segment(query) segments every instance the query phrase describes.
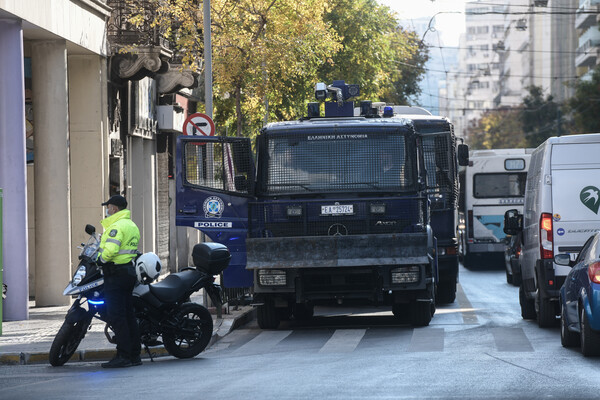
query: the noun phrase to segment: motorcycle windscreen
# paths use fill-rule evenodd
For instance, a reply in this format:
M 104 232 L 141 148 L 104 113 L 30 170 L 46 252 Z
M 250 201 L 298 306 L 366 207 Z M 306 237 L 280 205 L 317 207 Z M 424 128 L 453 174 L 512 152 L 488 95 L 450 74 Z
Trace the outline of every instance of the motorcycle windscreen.
M 253 281 L 252 272 L 246 269 L 246 247 L 245 242 L 248 229 L 248 202 L 252 199 L 254 182 L 254 165 L 251 152 L 250 140 L 245 138 L 210 137 L 198 136 L 181 136 L 177 138 L 176 163 L 176 225 L 196 228 L 204 233 L 213 241 L 227 246 L 232 255 L 231 263 L 223 272 L 224 287 L 251 287 Z

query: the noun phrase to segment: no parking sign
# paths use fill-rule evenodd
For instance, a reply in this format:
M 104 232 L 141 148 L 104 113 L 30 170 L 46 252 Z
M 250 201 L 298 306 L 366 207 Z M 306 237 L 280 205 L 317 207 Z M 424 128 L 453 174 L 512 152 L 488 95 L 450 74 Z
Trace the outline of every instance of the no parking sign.
M 202 136 L 215 136 L 215 126 L 213 120 L 209 116 L 202 113 L 195 113 L 188 116 L 183 125 L 183 134 L 191 136 L 195 135 Z

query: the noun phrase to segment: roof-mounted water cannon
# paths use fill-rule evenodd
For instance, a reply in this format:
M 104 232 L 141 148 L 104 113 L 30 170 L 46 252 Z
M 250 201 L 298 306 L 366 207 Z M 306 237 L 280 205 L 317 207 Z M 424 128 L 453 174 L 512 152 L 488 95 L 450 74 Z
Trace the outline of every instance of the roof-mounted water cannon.
M 347 100 L 360 94 L 359 84 L 347 84 L 342 80 L 337 80 L 330 85 L 320 82 L 315 85 L 315 98 L 319 101 L 325 101 L 325 117 L 344 117 L 353 116 L 354 103 Z M 308 118 L 320 116 L 318 112 L 318 103 L 309 103 L 308 108 Z

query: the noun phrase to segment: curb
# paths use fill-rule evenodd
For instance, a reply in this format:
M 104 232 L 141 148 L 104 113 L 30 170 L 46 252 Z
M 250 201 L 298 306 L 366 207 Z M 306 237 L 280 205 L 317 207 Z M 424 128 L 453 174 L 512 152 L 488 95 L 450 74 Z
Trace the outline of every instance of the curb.
M 231 319 L 220 319 L 218 327 L 214 330 L 210 341 L 205 350 L 209 349 L 213 345 L 232 331 L 249 322 L 255 318 L 256 312 L 254 307 Z M 49 364 L 49 352 L 22 352 L 18 353 L 8 353 L 0 354 L 0 365 L 27 365 L 44 363 Z M 68 362 L 108 361 L 116 355 L 116 349 L 99 349 L 97 350 L 77 350 L 73 355 Z M 163 346 L 154 348 L 150 348 L 153 357 L 156 358 L 171 356 Z M 150 358 L 143 348 L 141 356 L 142 360 L 149 360 Z

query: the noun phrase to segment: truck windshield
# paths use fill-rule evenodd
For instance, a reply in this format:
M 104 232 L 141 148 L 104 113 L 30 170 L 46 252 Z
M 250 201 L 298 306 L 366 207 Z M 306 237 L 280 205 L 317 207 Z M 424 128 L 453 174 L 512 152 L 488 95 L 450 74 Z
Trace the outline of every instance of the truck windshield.
M 477 174 L 473 176 L 473 196 L 476 198 L 489 198 L 512 197 L 523 197 L 525 192 L 526 177 L 527 173 L 491 173 L 489 174 Z
M 412 189 L 414 182 L 414 158 L 408 156 L 406 137 L 401 132 L 349 133 L 295 133 L 291 135 L 274 135 L 267 138 L 266 171 L 262 172 L 266 179 L 266 195 L 320 192 L 380 192 L 401 191 Z

